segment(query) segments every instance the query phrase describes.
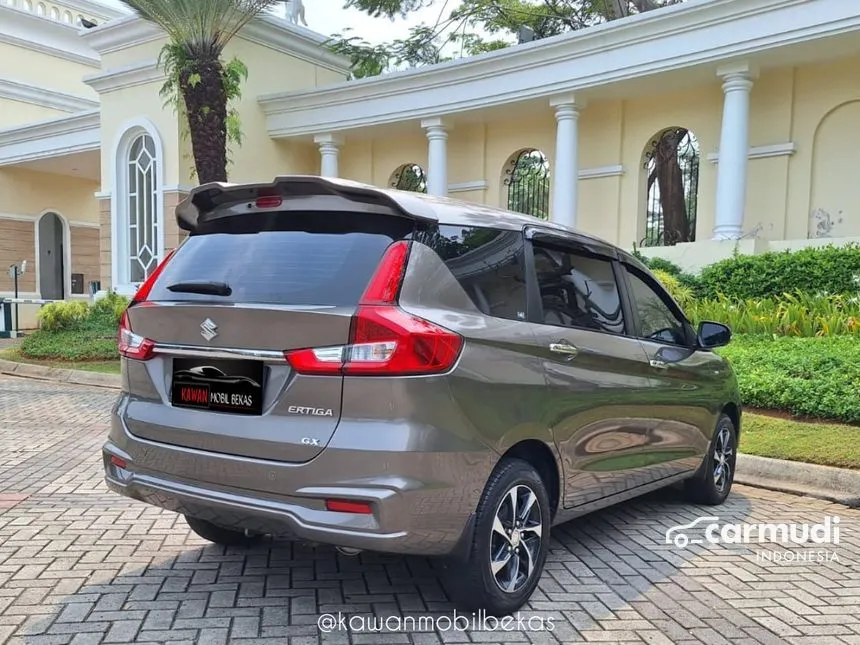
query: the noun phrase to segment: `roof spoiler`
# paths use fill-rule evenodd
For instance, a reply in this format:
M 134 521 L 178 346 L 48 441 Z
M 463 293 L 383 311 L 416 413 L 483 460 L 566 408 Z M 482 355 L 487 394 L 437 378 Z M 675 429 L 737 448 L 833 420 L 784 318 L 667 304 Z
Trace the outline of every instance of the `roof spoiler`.
M 216 209 L 245 202 L 253 202 L 260 197 L 279 196 L 285 198 L 284 209 L 289 211 L 291 199 L 296 199 L 302 210 L 307 210 L 307 198 L 321 196 L 343 201 L 351 207 L 371 207 L 375 212 L 387 211 L 394 215 L 431 222 L 439 221 L 429 200 L 406 192 L 386 190 L 353 181 L 308 175 L 277 176 L 273 182 L 250 184 L 210 183 L 195 187 L 177 206 L 175 211 L 179 229 L 193 231 L 207 219 L 206 215 Z M 320 210 L 331 210 L 332 199 L 321 200 Z

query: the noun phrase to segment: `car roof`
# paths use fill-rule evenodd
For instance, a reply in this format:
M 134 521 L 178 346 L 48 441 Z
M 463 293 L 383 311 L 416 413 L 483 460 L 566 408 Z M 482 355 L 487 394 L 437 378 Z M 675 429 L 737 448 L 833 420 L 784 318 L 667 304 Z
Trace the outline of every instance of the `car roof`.
M 339 178 L 329 178 L 312 175 L 282 175 L 267 183 L 209 183 L 193 188 L 188 195 L 175 209 L 180 228 L 193 231 L 199 217 L 225 204 L 278 194 L 301 199 L 304 208 L 316 198 L 321 210 L 332 210 L 335 199 L 342 200 L 342 208 L 355 208 L 355 201 L 377 210 L 387 208 L 392 212 L 419 220 L 434 222 L 443 225 L 495 228 L 509 230 L 522 230 L 526 227 L 575 239 L 612 255 L 619 254 L 630 255 L 614 245 L 602 239 L 556 223 L 500 208 L 444 197 L 392 188 L 385 188 Z

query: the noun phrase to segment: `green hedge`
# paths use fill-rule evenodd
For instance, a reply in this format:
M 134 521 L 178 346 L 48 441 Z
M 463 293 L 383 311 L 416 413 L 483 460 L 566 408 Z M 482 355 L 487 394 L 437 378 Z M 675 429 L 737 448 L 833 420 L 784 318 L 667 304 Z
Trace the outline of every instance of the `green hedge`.
M 831 419 L 860 424 L 860 344 L 855 337 L 842 336 L 802 338 L 792 337 L 757 337 L 737 335 L 728 346 L 718 351 L 732 362 L 740 386 L 742 399 L 745 406 L 783 410 L 796 416 Z
M 808 248 L 792 252 L 771 252 L 756 256 L 740 255 L 715 263 L 704 268 L 698 278 L 699 285 L 695 292 L 699 297 L 714 298 L 720 293 L 730 299 L 767 298 L 795 292 L 841 294 L 860 294 L 860 245 L 849 245 L 842 247 L 829 246 L 818 248 Z

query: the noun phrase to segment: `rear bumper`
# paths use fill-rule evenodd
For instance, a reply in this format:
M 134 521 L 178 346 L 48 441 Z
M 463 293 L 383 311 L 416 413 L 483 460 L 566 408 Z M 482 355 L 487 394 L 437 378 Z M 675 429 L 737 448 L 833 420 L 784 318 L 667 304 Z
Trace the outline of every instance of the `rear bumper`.
M 112 416 L 111 434 L 103 449 L 106 484 L 116 493 L 173 511 L 207 520 L 227 528 L 368 550 L 419 555 L 457 555 L 462 544 L 469 540 L 472 517 L 486 481 L 499 456 L 489 450 L 469 452 L 388 451 L 378 439 L 371 450 L 336 446 L 338 434 L 350 432 L 349 428 L 339 428 L 328 447 L 314 459 L 303 463 L 287 463 L 239 457 L 158 443 L 137 437 L 129 432 L 119 413 Z M 335 498 L 369 502 L 372 515 L 326 511 L 325 499 Z M 112 456 L 126 463 L 125 469 L 112 463 Z

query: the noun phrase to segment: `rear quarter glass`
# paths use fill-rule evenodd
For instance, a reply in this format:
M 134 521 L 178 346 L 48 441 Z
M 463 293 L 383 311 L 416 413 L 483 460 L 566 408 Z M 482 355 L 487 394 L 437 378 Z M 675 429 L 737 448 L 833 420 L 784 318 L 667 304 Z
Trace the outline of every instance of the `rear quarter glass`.
M 154 285 L 148 299 L 152 301 L 163 301 L 300 305 L 351 306 L 357 303 L 386 249 L 392 242 L 410 237 L 416 223 L 405 218 L 363 213 L 325 213 L 265 212 L 231 217 L 209 222 L 189 237 L 166 266 Z M 226 283 L 232 291 L 228 296 L 176 292 L 167 289 L 172 284 L 201 281 Z

